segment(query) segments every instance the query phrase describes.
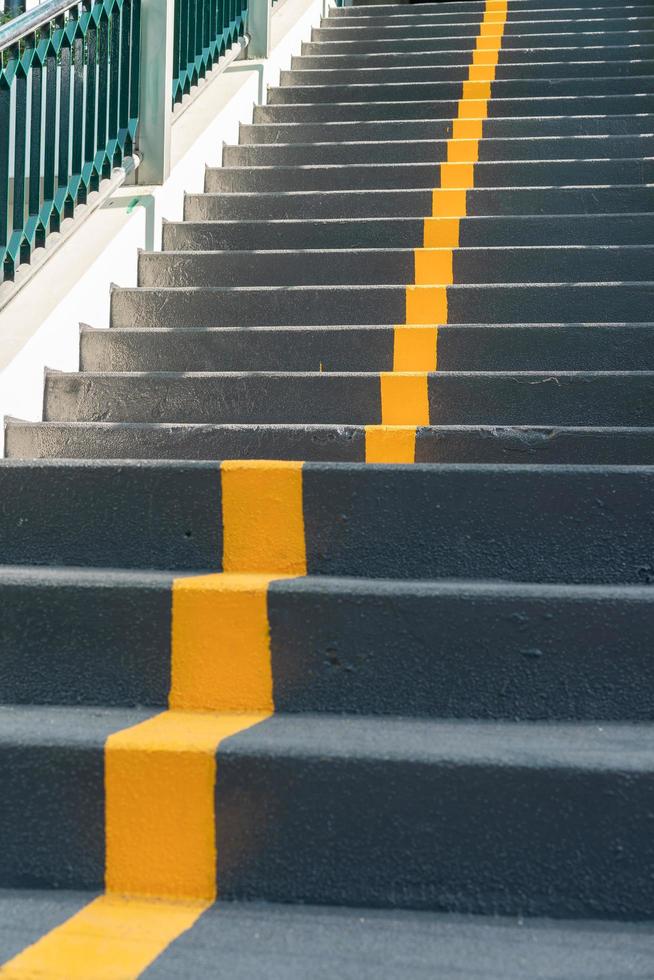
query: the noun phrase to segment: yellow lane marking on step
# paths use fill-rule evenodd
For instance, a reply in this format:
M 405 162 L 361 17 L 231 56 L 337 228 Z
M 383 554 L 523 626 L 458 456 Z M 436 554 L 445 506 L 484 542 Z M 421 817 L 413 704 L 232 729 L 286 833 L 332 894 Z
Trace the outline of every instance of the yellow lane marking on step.
M 270 581 L 283 576 L 274 575 L 226 573 L 178 579 L 173 585 L 171 690 L 169 706 L 183 710 L 238 711 L 258 710 L 266 712 L 273 712 L 273 688 L 267 605 L 267 591 Z
M 284 575 L 306 575 L 306 561 L 302 496 L 302 462 L 231 461 L 222 463 L 222 497 L 224 538 L 223 571 L 278 573 Z
M 429 372 L 437 370 L 438 331 L 436 327 L 429 327 L 399 326 L 394 328 L 394 351 L 393 372 Z
M 447 286 L 453 284 L 455 279 L 454 254 L 460 243 L 460 220 L 467 214 L 467 192 L 474 187 L 474 168 L 479 159 L 479 145 L 483 135 L 483 123 L 487 116 L 507 16 L 508 0 L 486 0 L 483 16 L 472 57 L 447 146 L 446 161 L 440 165 L 440 185 L 432 191 L 432 214 L 424 219 L 423 247 L 414 251 L 414 284 L 407 286 L 405 324 L 394 327 L 394 371 L 436 371 L 437 327 L 448 322 Z M 388 394 L 403 389 L 390 387 L 387 373 L 380 376 L 381 398 L 381 426 L 366 426 L 366 460 L 370 462 L 405 462 L 415 460 L 415 438 L 418 425 L 430 424 L 427 394 L 417 396 L 408 383 L 405 395 Z M 433 332 L 433 352 L 428 349 L 424 332 L 413 347 L 407 339 L 407 330 L 430 327 Z M 413 429 L 391 430 L 385 436 L 384 427 L 399 424 L 413 425 Z M 414 446 L 407 448 L 412 437 Z M 423 388 L 427 390 L 426 377 Z
M 382 416 L 385 425 L 422 425 L 429 424 L 428 377 L 426 373 L 400 373 L 388 372 L 380 374 L 381 390 Z
M 274 710 L 267 602 L 268 588 L 272 580 L 306 573 L 301 463 L 235 461 L 221 464 L 224 573 L 185 578 L 174 581 L 171 635 L 171 686 L 169 710 L 108 737 L 105 748 L 106 893 L 0 968 L 1 977 L 121 980 L 138 977 L 176 938 L 189 929 L 214 901 L 218 891 L 215 797 L 217 766 L 215 753 L 223 740 L 268 718 Z
M 365 450 L 367 463 L 415 463 L 415 426 L 387 426 L 370 426 L 366 428 Z

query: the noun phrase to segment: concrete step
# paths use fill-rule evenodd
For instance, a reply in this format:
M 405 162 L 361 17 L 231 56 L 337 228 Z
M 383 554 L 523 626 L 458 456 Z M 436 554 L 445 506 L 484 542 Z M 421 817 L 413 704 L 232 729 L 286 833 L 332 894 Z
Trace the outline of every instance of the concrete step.
M 43 419 L 49 421 L 154 422 L 213 423 L 228 424 L 286 423 L 375 425 L 382 423 L 382 384 L 378 372 L 213 372 L 73 373 L 46 371 Z M 654 426 L 654 372 L 490 372 L 440 371 L 428 375 L 426 385 L 428 420 L 432 424 L 455 425 L 478 424 L 496 426 Z
M 401 2 L 379 4 L 374 2 L 366 3 L 360 0 L 356 5 L 330 8 L 330 20 L 342 19 L 347 20 L 357 17 L 367 18 L 379 16 L 385 18 L 414 14 L 419 20 L 420 16 L 454 12 L 469 13 L 486 10 L 482 0 L 464 0 L 464 2 L 451 2 L 451 0 L 441 0 L 437 2 L 412 4 Z M 532 0 L 512 0 L 507 12 L 508 19 L 521 15 L 525 11 L 529 11 L 529 16 L 541 15 L 548 19 L 555 12 L 564 12 L 613 11 L 626 14 L 643 9 L 643 4 L 636 1 L 632 3 L 617 6 L 615 0 L 592 0 L 588 3 L 583 0 Z
M 438 101 L 428 98 L 422 101 L 414 100 L 383 102 L 378 100 L 361 102 L 277 104 L 255 106 L 253 117 L 255 123 L 375 121 L 410 119 L 453 119 L 458 113 L 458 100 Z M 529 116 L 586 115 L 602 114 L 613 115 L 648 113 L 652 105 L 651 93 L 622 95 L 594 95 L 528 98 L 501 98 L 490 100 L 487 106 L 490 119 Z M 480 113 L 486 112 L 486 102 L 482 99 L 480 103 Z
M 632 60 L 636 66 L 651 65 L 652 45 L 635 41 L 625 45 L 605 45 L 598 42 L 578 47 L 526 49 L 499 49 L 496 77 L 520 77 L 523 65 L 539 71 L 541 66 L 549 66 L 554 75 L 565 75 L 569 65 L 573 76 L 582 65 L 615 65 L 615 74 L 619 75 Z M 394 67 L 441 66 L 471 65 L 472 51 L 469 39 L 463 38 L 459 49 L 440 50 L 435 43 L 433 48 L 416 51 L 346 54 L 334 54 L 328 49 L 312 54 L 306 51 L 306 45 L 302 45 L 302 54 L 293 56 L 291 62 L 292 69 L 346 69 L 386 67 L 391 71 Z
M 366 429 L 365 425 L 262 423 L 251 424 L 128 422 L 26 422 L 10 419 L 6 423 L 6 456 L 13 459 L 167 459 L 171 460 L 266 459 L 345 463 L 364 463 L 366 459 Z M 590 465 L 651 465 L 654 461 L 654 428 L 615 426 L 557 426 L 438 425 L 418 427 L 415 438 L 415 460 L 419 463 L 471 463 L 525 465 L 579 464 Z
M 397 52 L 443 50 L 473 50 L 476 38 L 472 33 L 450 36 L 425 36 L 421 29 L 417 28 L 411 32 L 404 30 L 401 36 L 384 39 L 367 37 L 363 40 L 347 40 L 340 36 L 341 32 L 332 40 L 327 39 L 320 30 L 314 30 L 312 40 L 302 45 L 301 53 L 309 55 L 360 54 L 379 52 Z M 533 49 L 543 50 L 554 49 L 561 51 L 595 46 L 606 47 L 625 47 L 636 44 L 649 45 L 654 44 L 654 29 L 583 32 L 578 31 L 507 35 L 502 38 L 502 49 L 508 51 L 528 51 L 533 58 Z
M 648 723 L 517 723 L 278 714 L 222 742 L 217 751 L 214 822 L 221 839 L 216 868 L 222 898 L 448 910 L 461 912 L 645 918 L 653 914 L 654 896 L 650 879 L 638 873 L 647 859 L 648 801 L 654 763 L 654 733 Z M 153 714 L 143 709 L 9 706 L 0 709 L 0 762 L 3 778 L 1 880 L 4 886 L 101 888 L 104 880 L 104 746 L 108 736 L 147 719 Z M 263 802 L 244 834 L 242 798 L 245 794 Z M 316 874 L 305 874 L 308 860 Z M 484 834 L 478 832 L 482 810 Z
M 450 16 L 422 14 L 422 17 L 396 18 L 386 21 L 332 23 L 329 18 L 323 18 L 321 25 L 312 29 L 311 40 L 317 42 L 365 41 L 369 40 L 400 39 L 415 37 L 436 39 L 474 36 L 478 36 L 481 17 L 461 19 L 455 15 Z M 553 14 L 549 19 L 531 19 L 527 13 L 503 22 L 501 45 L 525 47 L 527 38 L 532 47 L 538 47 L 541 39 L 555 35 L 587 37 L 596 34 L 607 39 L 619 34 L 644 33 L 654 30 L 654 17 L 650 9 L 648 13 L 635 16 L 606 16 L 602 11 L 598 14 L 562 15 Z
M 143 287 L 301 285 L 443 283 L 454 282 L 458 285 L 489 283 L 523 283 L 638 282 L 646 281 L 654 269 L 654 246 L 505 247 L 492 248 L 422 249 L 367 249 L 258 251 L 140 252 L 138 264 L 138 285 Z
M 406 323 L 407 293 L 405 286 L 354 286 L 347 286 L 114 288 L 111 299 L 111 325 L 115 327 L 162 327 L 283 326 L 394 324 Z M 433 324 L 443 322 L 445 299 L 447 304 L 447 323 L 612 322 L 647 322 L 651 315 L 654 283 L 602 283 L 592 284 L 530 284 L 456 285 L 447 287 L 446 298 L 439 287 L 417 287 L 410 300 L 416 307 L 411 319 Z
M 267 594 L 276 711 L 520 720 L 651 720 L 651 702 L 642 678 L 647 672 L 654 595 L 648 586 L 549 586 L 469 582 L 402 581 L 346 578 L 309 577 L 271 582 Z M 5 652 L 0 673 L 0 699 L 6 704 L 104 705 L 109 707 L 166 706 L 170 686 L 172 573 L 111 570 L 0 566 L 0 604 Z M 145 448 L 148 432 L 135 426 L 130 445 Z M 226 443 L 216 432 L 212 444 Z
M 84 326 L 81 331 L 80 362 L 83 371 L 302 371 L 389 371 L 393 370 L 394 326 L 319 327 L 228 328 L 179 330 L 174 328 L 95 330 Z M 618 324 L 446 325 L 438 328 L 438 369 L 448 371 L 503 371 L 554 370 L 621 371 L 654 370 L 654 324 Z
M 273 144 L 265 143 L 223 147 L 223 167 L 297 166 L 339 164 L 443 163 L 448 157 L 448 142 L 444 140 L 423 140 L 408 141 L 380 141 L 366 140 L 355 142 L 337 141 L 331 142 Z M 615 162 L 629 158 L 654 157 L 654 135 L 611 136 L 541 137 L 505 139 L 484 139 L 474 146 L 466 140 L 454 141 L 453 151 L 477 150 L 479 162 L 589 160 L 611 160 Z
M 358 68 L 348 64 L 331 66 L 331 58 L 318 59 L 294 57 L 292 70 L 281 71 L 280 82 L 282 86 L 367 84 L 377 82 L 384 84 L 412 81 L 423 82 L 449 81 L 460 82 L 468 78 L 469 68 L 469 58 L 462 58 L 460 65 L 439 63 L 436 55 L 431 64 L 424 55 L 424 61 L 409 57 L 392 59 L 385 55 L 386 66 L 374 66 L 364 57 L 360 58 Z M 542 80 L 557 78 L 565 79 L 580 78 L 604 79 L 609 77 L 631 79 L 652 74 L 652 64 L 650 59 L 636 60 L 600 60 L 572 62 L 538 62 L 518 64 L 498 65 L 495 74 L 497 81 L 515 82 L 522 80 L 540 84 Z
M 448 3 L 438 4 L 425 4 L 418 5 L 406 4 L 388 4 L 373 8 L 352 7 L 336 8 L 330 11 L 329 16 L 322 19 L 322 23 L 336 29 L 343 27 L 367 27 L 371 26 L 409 24 L 419 25 L 425 19 L 434 22 L 456 21 L 462 23 L 475 20 L 480 22 L 484 12 L 484 5 L 469 3 L 456 6 Z M 535 7 L 508 6 L 506 21 L 508 25 L 527 20 L 529 22 L 568 19 L 609 19 L 651 16 L 651 6 L 641 3 L 621 6 L 614 3 L 603 5 L 577 3 L 573 6 L 558 5 Z
M 646 978 L 654 944 L 654 931 L 647 923 L 632 924 L 597 920 L 592 923 L 555 922 L 549 919 L 464 916 L 408 911 L 255 903 L 220 902 L 206 911 L 191 929 L 170 945 L 147 970 L 151 980 L 177 980 L 181 977 L 210 975 L 217 959 L 230 977 L 266 976 L 267 980 L 333 980 L 334 949 L 338 949 L 338 967 L 340 980 L 359 980 L 373 976 L 383 960 L 385 980 L 403 980 L 408 974 L 415 980 L 427 980 L 434 975 L 452 975 L 464 957 L 469 969 L 488 980 L 523 980 L 522 964 L 528 961 L 535 975 L 548 975 L 555 980 L 594 980 L 603 970 L 614 976 Z M 0 958 L 5 961 L 88 903 L 89 892 L 7 889 L 0 891 L 0 914 L 7 927 L 0 935 Z
M 450 81 L 418 80 L 398 81 L 387 76 L 384 81 L 370 81 L 361 77 L 357 83 L 334 84 L 327 81 L 304 85 L 299 84 L 268 88 L 268 105 L 332 104 L 372 102 L 433 101 L 459 100 L 463 98 L 463 81 Z M 649 94 L 654 91 L 654 77 L 650 74 L 633 77 L 617 76 L 582 78 L 548 78 L 541 79 L 525 78 L 493 81 L 490 86 L 491 98 L 498 101 L 521 99 L 560 98 L 608 95 L 612 97 Z M 485 82 L 478 86 L 479 98 L 484 98 L 483 92 L 487 90 Z
M 335 142 L 340 141 L 355 142 L 373 140 L 398 140 L 406 142 L 417 140 L 443 140 L 452 137 L 452 120 L 433 119 L 429 120 L 404 120 L 331 122 L 319 123 L 291 123 L 240 125 L 239 144 Z M 483 134 L 485 138 L 540 138 L 574 136 L 633 136 L 639 134 L 650 135 L 654 130 L 654 118 L 652 114 L 644 113 L 640 115 L 524 117 L 518 118 L 488 118 L 483 121 Z
M 183 222 L 170 222 L 163 226 L 163 250 L 193 250 L 309 248 L 366 248 L 385 247 L 390 241 L 398 248 L 415 248 L 423 246 L 425 233 L 424 218 L 337 218 L 331 219 Z M 616 215 L 548 215 L 492 217 L 470 217 L 459 220 L 458 239 L 461 246 L 498 246 L 511 243 L 517 246 L 541 245 L 623 245 L 654 244 L 654 215 L 644 213 Z
M 233 194 L 187 194 L 184 203 L 184 219 L 189 221 L 290 219 L 295 218 L 415 217 L 423 219 L 432 213 L 433 194 L 431 190 L 394 190 L 368 190 Z M 566 187 L 474 188 L 466 192 L 466 211 L 469 216 L 483 216 L 561 214 L 650 213 L 654 211 L 654 187 L 629 185 Z
M 464 579 L 546 583 L 646 584 L 652 581 L 654 467 L 573 466 L 329 464 L 308 462 L 301 468 L 307 574 L 408 579 Z M 0 518 L 4 564 L 220 572 L 222 565 L 221 471 L 219 462 L 145 461 L 7 460 L 0 462 Z
M 330 164 L 325 165 L 210 168 L 205 172 L 205 193 L 224 194 L 287 192 L 398 188 L 430 188 L 442 186 L 441 169 L 437 163 L 410 163 Z M 484 161 L 473 164 L 474 188 L 578 186 L 593 184 L 654 184 L 654 158 L 634 159 L 491 161 Z M 468 187 L 470 163 L 448 166 L 448 186 Z

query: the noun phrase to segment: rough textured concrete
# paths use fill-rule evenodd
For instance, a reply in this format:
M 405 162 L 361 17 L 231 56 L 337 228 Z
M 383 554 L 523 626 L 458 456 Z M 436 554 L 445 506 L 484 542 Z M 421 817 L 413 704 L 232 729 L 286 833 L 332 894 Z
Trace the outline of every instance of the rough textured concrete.
M 218 961 L 234 980 L 256 980 L 263 974 L 272 980 L 333 980 L 335 973 L 343 980 L 376 980 L 380 975 L 391 980 L 433 980 L 435 975 L 446 980 L 541 980 L 594 980 L 609 976 L 614 980 L 650 980 L 654 944 L 652 926 L 602 922 L 556 922 L 545 920 L 444 916 L 427 913 L 254 904 L 223 903 L 206 913 L 192 930 L 171 946 L 143 975 L 149 980 L 160 980 L 210 974 Z

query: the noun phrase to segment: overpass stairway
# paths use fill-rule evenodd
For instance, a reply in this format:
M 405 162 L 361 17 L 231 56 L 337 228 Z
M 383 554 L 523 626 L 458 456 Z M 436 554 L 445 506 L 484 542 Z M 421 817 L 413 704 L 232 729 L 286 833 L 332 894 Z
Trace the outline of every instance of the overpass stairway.
M 162 251 L 139 253 L 137 287 L 112 289 L 110 330 L 81 326 L 79 372 L 46 371 L 43 422 L 8 419 L 0 493 L 3 563 L 0 572 L 0 770 L 3 774 L 0 953 L 8 976 L 203 976 L 219 965 L 236 977 L 539 977 L 650 976 L 654 946 L 652 630 L 654 615 L 654 7 L 599 0 L 467 0 L 337 8 L 326 17 L 206 180 L 204 193 L 186 195 L 183 221 L 164 224 Z M 149 944 L 136 896 L 202 904 L 187 926 Z M 94 918 L 80 973 L 73 972 L 71 947 L 88 940 L 88 902 L 102 918 L 113 895 L 135 937 L 130 945 Z M 207 783 L 194 782 L 199 757 L 213 760 Z

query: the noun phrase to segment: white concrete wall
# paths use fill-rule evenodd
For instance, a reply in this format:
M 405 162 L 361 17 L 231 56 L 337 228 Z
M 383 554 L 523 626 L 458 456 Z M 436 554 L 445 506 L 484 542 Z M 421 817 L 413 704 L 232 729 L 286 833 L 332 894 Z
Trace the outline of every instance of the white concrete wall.
M 44 367 L 70 371 L 78 369 L 79 323 L 108 327 L 110 284 L 136 285 L 137 248 L 161 248 L 161 219 L 181 220 L 184 192 L 202 191 L 205 167 L 219 165 L 223 143 L 237 143 L 239 122 L 250 122 L 252 109 L 267 84 L 278 84 L 280 70 L 285 69 L 319 21 L 324 0 L 288 0 L 272 13 L 272 55 L 266 62 L 239 61 L 217 76 L 174 122 L 172 137 L 173 168 L 170 177 L 162 187 L 123 186 L 114 191 L 108 200 L 71 234 L 27 284 L 0 311 L 0 414 L 34 421 L 41 418 Z

